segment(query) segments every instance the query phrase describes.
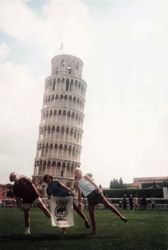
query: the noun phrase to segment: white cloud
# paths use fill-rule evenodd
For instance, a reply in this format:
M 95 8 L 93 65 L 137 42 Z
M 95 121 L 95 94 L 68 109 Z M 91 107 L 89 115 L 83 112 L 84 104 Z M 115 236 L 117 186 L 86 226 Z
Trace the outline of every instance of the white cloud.
M 0 146 L 1 150 L 0 162 L 2 167 L 6 169 L 1 177 L 3 182 L 5 175 L 14 169 L 19 171 L 23 171 L 28 174 L 32 174 L 33 164 L 33 160 L 35 156 L 36 141 L 38 134 L 38 127 L 40 120 L 40 114 L 43 88 L 44 84 L 44 76 L 40 80 L 34 77 L 27 66 L 25 57 L 25 64 L 14 64 L 9 61 L 4 63 L 0 64 L 0 72 L 1 86 L 0 97 L 1 103 L 0 107 L 1 117 L 0 129 L 1 133 L 1 142 Z M 87 9 L 80 1 L 76 0 L 49 1 L 43 6 L 40 17 L 33 10 L 29 8 L 25 1 L 21 0 L 7 0 L 5 1 L 0 1 L 0 31 L 12 37 L 17 45 L 26 46 L 30 51 L 32 47 L 37 49 L 37 53 L 41 52 L 48 63 L 55 54 L 61 43 L 64 40 L 67 51 L 73 46 L 76 52 L 86 54 L 82 47 L 84 43 L 87 48 L 88 38 L 85 31 L 85 24 L 88 20 Z M 15 47 L 11 49 L 5 44 L 1 44 L 0 49 L 0 56 L 4 58 L 10 51 L 14 54 Z
M 2 60 L 10 53 L 10 49 L 8 45 L 4 43 L 0 43 L 0 60 Z
M 88 78 L 88 95 L 86 105 L 86 117 L 82 160 L 84 168 L 93 173 L 96 179 L 105 186 L 108 180 L 117 177 L 124 177 L 126 181 L 132 181 L 133 177 L 138 176 L 157 176 L 168 175 L 168 160 L 167 156 L 168 142 L 167 129 L 166 131 L 168 113 L 167 109 L 168 91 L 167 57 L 168 51 L 168 34 L 167 15 L 165 10 L 168 5 L 166 1 L 144 1 L 129 1 L 129 4 L 117 5 L 106 14 L 102 13 L 102 18 L 98 15 L 92 25 L 92 41 L 95 45 L 88 61 L 89 65 L 86 74 Z M 101 177 L 106 175 L 109 176 L 102 179 Z M 163 125 L 164 129 L 160 129 Z
M 0 2 L 1 13 L 0 14 L 0 30 L 6 33 L 21 42 L 24 42 L 28 44 L 33 44 L 45 54 L 49 60 L 53 57 L 58 50 L 63 40 L 67 51 L 69 50 L 74 52 L 83 56 L 87 53 L 88 47 L 88 43 L 89 39 L 86 31 L 86 27 L 88 27 L 88 12 L 87 7 L 78 0 L 49 0 L 43 7 L 41 12 L 41 16 L 37 16 L 37 14 L 26 5 L 25 1 L 21 0 L 8 0 Z
M 25 1 L 19 0 L 11 1 L 13 0 L 8 0 L 4 1 L 1 1 L 0 4 L 1 11 L 0 18 L 0 30 L 21 41 L 23 41 L 27 39 L 31 39 L 38 29 L 38 27 L 40 23 L 34 12 L 29 9 L 26 4 Z
M 40 120 L 40 113 L 42 98 L 42 88 L 44 80 L 34 78 L 28 68 L 24 65 L 15 65 L 11 63 L 0 63 L 0 77 L 1 81 L 0 86 L 0 98 L 1 102 L 0 109 L 1 116 L 0 129 L 1 133 L 0 138 L 0 167 L 5 170 L 6 178 L 2 173 L 0 178 L 1 182 L 7 181 L 7 173 L 16 169 L 22 173 L 24 172 L 29 175 L 33 170 L 33 160 L 35 156 L 36 141 L 38 133 L 38 124 Z
M 87 172 L 93 172 L 96 180 L 107 186 L 110 179 L 121 176 L 125 180 L 131 182 L 134 176 L 151 176 L 168 175 L 168 161 L 167 157 L 168 139 L 168 107 L 167 103 L 168 97 L 168 76 L 167 72 L 168 42 L 168 34 L 167 1 L 150 0 L 146 1 L 111 1 L 107 8 L 105 4 L 101 10 L 97 11 L 97 5 L 92 9 L 87 5 L 78 0 L 50 0 L 46 2 L 38 13 L 28 7 L 26 1 L 20 0 L 0 0 L 0 30 L 15 39 L 17 46 L 24 46 L 30 50 L 32 48 L 45 58 L 46 65 L 56 53 L 62 41 L 64 41 L 65 49 L 73 54 L 85 59 L 84 72 L 83 78 L 87 80 L 88 84 L 86 103 L 85 129 L 83 141 L 82 163 Z M 25 56 L 25 65 L 15 65 L 10 62 L 1 64 L 0 74 L 2 91 L 0 92 L 2 117 L 0 129 L 6 143 L 1 146 L 3 153 L 1 161 L 11 167 L 12 163 L 11 158 L 19 165 L 23 162 L 19 157 L 18 151 L 23 150 L 24 158 L 27 151 L 31 150 L 31 168 L 34 155 L 31 149 L 26 150 L 26 145 L 35 145 L 32 139 L 37 138 L 37 131 L 39 112 L 41 108 L 41 99 L 44 83 L 44 78 L 40 82 L 32 74 L 26 65 L 27 61 Z M 0 57 L 5 57 L 10 50 L 9 46 L 0 44 Z M 27 143 L 18 144 L 15 140 L 23 138 Z M 12 158 L 9 152 L 15 148 Z M 18 157 L 13 157 L 15 152 Z M 32 126 L 31 131 L 28 126 Z

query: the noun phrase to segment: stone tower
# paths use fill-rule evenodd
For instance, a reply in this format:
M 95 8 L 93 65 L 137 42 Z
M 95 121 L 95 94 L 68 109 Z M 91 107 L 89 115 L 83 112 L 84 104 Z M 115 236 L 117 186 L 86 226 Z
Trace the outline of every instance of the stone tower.
M 37 143 L 37 151 L 35 161 L 33 179 L 36 180 L 41 180 L 45 174 L 49 174 L 65 183 L 73 181 L 73 171 L 75 167 L 80 167 L 81 142 L 82 138 L 83 130 L 82 131 L 84 116 L 85 95 L 87 83 L 82 80 L 82 76 L 83 62 L 77 57 L 66 54 L 61 54 L 54 57 L 51 62 L 52 64 L 51 75 L 45 79 L 45 87 L 43 99 L 43 105 L 41 113 L 41 120 L 39 128 L 39 135 Z

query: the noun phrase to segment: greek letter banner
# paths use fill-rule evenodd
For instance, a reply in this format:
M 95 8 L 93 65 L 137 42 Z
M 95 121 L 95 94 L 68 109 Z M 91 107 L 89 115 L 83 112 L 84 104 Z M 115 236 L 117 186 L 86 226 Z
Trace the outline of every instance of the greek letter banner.
M 71 196 L 61 197 L 57 197 L 51 196 L 50 200 L 51 212 L 51 218 L 52 226 L 58 227 L 62 228 L 74 226 L 73 208 L 73 197 Z

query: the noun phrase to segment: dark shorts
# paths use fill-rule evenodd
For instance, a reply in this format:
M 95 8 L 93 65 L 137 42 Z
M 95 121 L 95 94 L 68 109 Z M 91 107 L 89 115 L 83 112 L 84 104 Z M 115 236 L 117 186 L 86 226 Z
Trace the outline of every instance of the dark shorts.
M 97 190 L 95 190 L 91 192 L 87 197 L 88 202 L 88 206 L 94 206 L 100 203 L 102 203 L 102 195 L 100 192 L 99 194 Z

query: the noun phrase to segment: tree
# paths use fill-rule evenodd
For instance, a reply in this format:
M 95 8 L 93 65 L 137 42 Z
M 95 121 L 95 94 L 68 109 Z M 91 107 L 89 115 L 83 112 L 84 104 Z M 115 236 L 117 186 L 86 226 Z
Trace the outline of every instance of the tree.
M 122 178 L 120 176 L 119 181 L 119 188 L 123 188 L 124 187 Z
M 120 176 L 119 180 L 114 178 L 112 178 L 114 179 L 110 181 L 110 189 L 114 189 L 112 188 L 116 189 L 120 189 L 124 188 L 124 186 L 122 178 Z
M 113 177 L 113 181 L 112 179 L 110 183 L 110 187 L 111 189 L 114 188 L 118 188 L 118 180 L 114 178 Z

